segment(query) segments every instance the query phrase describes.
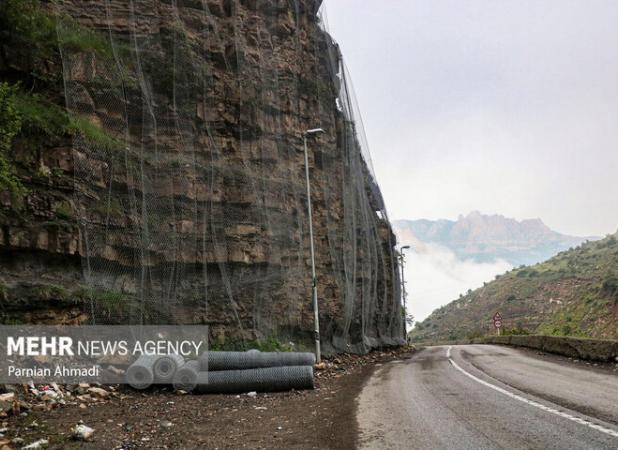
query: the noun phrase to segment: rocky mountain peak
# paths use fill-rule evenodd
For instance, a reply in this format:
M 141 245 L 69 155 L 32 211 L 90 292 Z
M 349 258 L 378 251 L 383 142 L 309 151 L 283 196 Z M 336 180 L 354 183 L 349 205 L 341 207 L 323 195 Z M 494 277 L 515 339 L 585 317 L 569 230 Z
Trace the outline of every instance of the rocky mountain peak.
M 500 214 L 484 214 L 476 210 L 464 215 L 460 215 L 456 221 L 442 219 L 433 221 L 424 219 L 407 221 L 406 220 L 395 221 L 395 228 L 402 243 L 428 243 L 442 245 L 454 251 L 458 256 L 483 262 L 504 259 L 513 265 L 530 264 L 542 261 L 561 251 L 577 245 L 587 238 L 564 235 L 550 229 L 540 218 L 526 219 L 520 221 Z

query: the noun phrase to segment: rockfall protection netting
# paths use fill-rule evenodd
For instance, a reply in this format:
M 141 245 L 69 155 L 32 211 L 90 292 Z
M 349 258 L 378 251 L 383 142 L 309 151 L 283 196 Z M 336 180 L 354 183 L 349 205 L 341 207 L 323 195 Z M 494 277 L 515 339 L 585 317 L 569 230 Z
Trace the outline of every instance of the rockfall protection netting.
M 403 333 L 399 273 L 394 250 L 395 243 L 380 191 L 376 182 L 351 84 L 338 47 L 324 28 L 318 13 L 321 0 L 59 0 L 54 8 L 63 17 L 57 29 L 62 54 L 67 108 L 81 123 L 86 135 L 74 138 L 75 204 L 80 223 L 80 248 L 88 297 L 85 307 L 94 323 L 209 323 L 212 342 L 223 344 L 275 337 L 280 341 L 311 342 L 312 318 L 308 224 L 302 136 L 307 129 L 321 127 L 326 133 L 308 140 L 313 203 L 321 329 L 324 350 L 366 351 L 371 346 L 400 343 Z

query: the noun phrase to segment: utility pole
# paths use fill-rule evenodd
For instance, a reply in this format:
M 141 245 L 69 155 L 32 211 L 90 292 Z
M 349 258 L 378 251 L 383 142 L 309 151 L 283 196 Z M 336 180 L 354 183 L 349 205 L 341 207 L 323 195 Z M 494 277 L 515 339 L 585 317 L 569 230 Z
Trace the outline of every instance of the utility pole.
M 315 255 L 312 216 L 312 207 L 309 170 L 309 163 L 307 145 L 307 137 L 313 135 L 324 132 L 323 128 L 312 129 L 306 130 L 303 137 L 305 168 L 307 196 L 307 203 L 309 226 L 311 259 L 312 279 L 312 302 L 314 314 L 314 328 L 315 350 L 316 362 L 321 363 L 320 329 L 319 326 L 319 314 L 317 292 L 317 281 L 315 265 Z
M 404 312 L 404 325 L 403 329 L 404 333 L 404 338 L 407 342 L 407 294 L 405 285 L 404 268 L 405 258 L 404 254 L 404 250 L 410 249 L 409 245 L 401 246 L 399 254 L 401 269 L 401 274 L 402 292 Z

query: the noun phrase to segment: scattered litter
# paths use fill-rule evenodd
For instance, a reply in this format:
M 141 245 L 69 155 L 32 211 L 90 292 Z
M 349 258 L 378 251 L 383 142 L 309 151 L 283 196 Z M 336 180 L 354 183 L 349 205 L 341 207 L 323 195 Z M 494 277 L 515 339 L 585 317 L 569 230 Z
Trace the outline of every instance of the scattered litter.
M 71 437 L 76 440 L 84 441 L 88 441 L 92 439 L 94 435 L 95 430 L 94 429 L 83 424 L 78 424 L 71 429 Z
M 15 398 L 15 394 L 13 392 L 9 392 L 9 393 L 0 394 L 0 402 L 4 401 L 8 402 L 12 402 Z
M 114 374 L 117 375 L 124 375 L 125 373 L 125 371 L 116 367 L 112 365 L 111 365 L 107 367 L 107 371 L 108 370 Z
M 86 383 L 79 383 L 74 391 L 77 394 L 81 395 L 85 394 L 90 387 L 90 384 Z
M 90 395 L 94 396 L 94 397 L 103 399 L 108 397 L 109 396 L 109 392 L 104 389 L 97 387 L 89 387 L 87 391 Z
M 36 450 L 44 448 L 48 446 L 50 442 L 46 439 L 41 439 L 39 440 L 34 442 L 26 446 L 22 447 L 22 450 Z

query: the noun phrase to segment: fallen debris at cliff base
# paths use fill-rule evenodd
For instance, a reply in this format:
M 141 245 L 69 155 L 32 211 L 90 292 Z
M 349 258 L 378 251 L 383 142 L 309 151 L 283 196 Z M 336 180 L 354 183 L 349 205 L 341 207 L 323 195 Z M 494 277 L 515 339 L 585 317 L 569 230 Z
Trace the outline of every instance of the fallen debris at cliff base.
M 92 397 L 92 401 L 76 402 L 71 401 L 50 409 L 25 411 L 26 415 L 11 416 L 7 420 L 5 439 L 23 439 L 23 444 L 10 447 L 19 448 L 42 439 L 49 440 L 49 449 L 61 449 L 77 443 L 71 436 L 71 430 L 79 420 L 96 431 L 91 442 L 79 442 L 80 448 L 96 449 L 161 448 L 270 448 L 274 447 L 297 448 L 356 448 L 355 398 L 375 366 L 391 360 L 408 358 L 416 349 L 409 347 L 385 351 L 375 351 L 366 355 L 338 355 L 324 360 L 324 368 L 315 371 L 316 389 L 312 391 L 294 391 L 279 393 L 257 393 L 253 395 L 209 395 L 197 396 L 174 393 L 171 389 L 154 389 L 138 392 L 124 386 L 110 391 L 108 398 L 100 399 L 88 393 L 93 386 L 74 386 L 69 397 L 84 396 Z

